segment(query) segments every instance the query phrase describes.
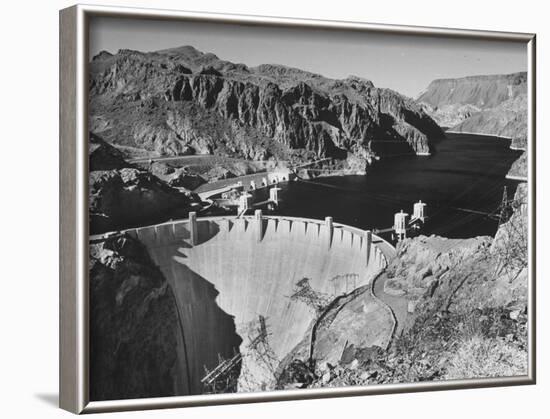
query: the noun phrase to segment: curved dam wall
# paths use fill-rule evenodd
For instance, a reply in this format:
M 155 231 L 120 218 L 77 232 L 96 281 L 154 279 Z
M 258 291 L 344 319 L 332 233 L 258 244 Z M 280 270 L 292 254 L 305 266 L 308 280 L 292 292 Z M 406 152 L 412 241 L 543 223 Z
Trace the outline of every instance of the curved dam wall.
M 179 221 L 125 231 L 142 242 L 173 288 L 176 297 L 184 340 L 182 370 L 189 394 L 203 393 L 202 379 L 205 375 L 205 367 L 211 370 L 219 363 L 219 357 L 230 358 L 237 352 L 244 353 L 257 332 L 258 316 L 265 316 L 269 344 L 277 360 L 281 360 L 303 339 L 316 315 L 315 311 L 302 301 L 291 299 L 298 281 L 307 278 L 313 290 L 331 298 L 348 293 L 360 286 L 368 284 L 375 274 L 387 265 L 386 255 L 389 244 L 368 232 L 332 222 L 288 217 L 262 217 L 258 214 L 250 217 L 214 217 Z M 258 379 L 264 386 L 270 379 L 265 376 Z M 254 371 L 254 366 L 248 365 L 247 370 Z

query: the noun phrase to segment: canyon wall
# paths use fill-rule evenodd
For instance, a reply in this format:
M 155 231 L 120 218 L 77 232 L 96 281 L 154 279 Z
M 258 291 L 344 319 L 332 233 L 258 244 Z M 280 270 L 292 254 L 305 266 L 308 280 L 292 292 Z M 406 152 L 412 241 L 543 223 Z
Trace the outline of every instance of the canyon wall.
M 475 76 L 453 79 L 444 79 L 434 80 L 417 99 L 427 112 L 442 126 L 448 127 L 450 131 L 477 134 L 484 134 L 510 138 L 512 142 L 511 148 L 518 150 L 527 150 L 527 141 L 528 129 L 527 118 L 528 114 L 527 93 L 527 72 L 521 72 L 512 74 Z M 510 175 L 520 179 L 527 179 L 526 153 L 524 154 L 512 168 Z
M 175 297 L 170 286 L 141 243 L 127 236 L 119 236 L 93 241 L 90 247 L 90 400 L 106 400 L 151 397 L 171 396 L 189 393 L 184 343 L 179 321 Z
M 253 68 L 221 60 L 213 54 L 203 53 L 189 46 L 151 53 L 123 50 L 114 55 L 104 52 L 94 57 L 90 64 L 90 129 L 129 155 L 145 152 L 151 155 L 220 154 L 233 155 L 255 160 L 318 157 L 346 158 L 348 153 L 366 159 L 374 154 L 372 142 L 402 143 L 401 149 L 409 152 L 428 153 L 431 143 L 444 135 L 439 127 L 414 101 L 388 89 L 377 89 L 370 81 L 351 76 L 343 80 L 334 80 L 296 69 L 273 65 L 264 65 Z
M 462 78 L 438 79 L 431 82 L 425 91 L 421 93 L 417 99 L 418 102 L 423 102 L 435 107 L 440 107 L 446 105 L 460 104 L 465 105 L 469 104 L 475 106 L 480 109 L 488 109 L 493 108 L 508 100 L 523 96 L 526 92 L 527 73 L 522 72 L 513 74 L 499 75 L 489 75 L 471 76 Z
M 513 138 L 527 138 L 527 73 L 521 72 L 512 74 L 475 76 L 453 79 L 440 79 L 432 81 L 425 91 L 418 96 L 417 101 L 424 105 L 425 110 L 441 125 L 448 127 L 453 131 L 485 134 Z

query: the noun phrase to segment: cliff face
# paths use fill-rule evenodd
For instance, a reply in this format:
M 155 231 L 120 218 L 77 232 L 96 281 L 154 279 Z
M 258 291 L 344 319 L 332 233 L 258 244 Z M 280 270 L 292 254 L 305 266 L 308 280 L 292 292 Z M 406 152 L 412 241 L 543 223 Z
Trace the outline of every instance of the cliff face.
M 453 309 L 466 312 L 478 308 L 491 307 L 518 306 L 524 307 L 527 303 L 527 295 L 526 291 L 527 279 L 523 267 L 517 267 L 524 255 L 527 246 L 524 235 L 521 240 L 517 236 L 505 235 L 512 227 L 523 232 L 526 227 L 525 213 L 517 212 L 510 221 L 500 227 L 495 237 L 481 236 L 465 240 L 461 239 L 449 239 L 436 236 L 426 237 L 422 236 L 405 240 L 398 245 L 398 258 L 394 259 L 386 272 L 388 278 L 385 282 L 384 292 L 391 295 L 399 295 L 410 301 L 409 324 L 404 325 L 406 329 L 411 326 L 414 320 L 439 299 Z M 511 248 L 517 249 L 517 255 L 511 256 Z M 515 277 L 521 274 L 521 278 Z
M 527 152 L 524 152 L 513 164 L 510 169 L 507 176 L 509 178 L 515 179 L 522 180 L 526 181 L 528 177 L 528 165 Z
M 449 127 L 454 131 L 479 133 L 516 138 L 527 138 L 527 73 L 521 72 L 505 75 L 496 75 L 476 76 L 454 79 L 448 79 L 434 80 L 422 94 L 418 97 L 417 101 L 423 104 L 427 112 L 441 125 Z
M 512 138 L 515 143 L 526 142 L 527 134 L 527 95 L 524 94 L 503 102 L 496 107 L 474 113 L 452 128 L 453 131 L 482 133 Z
M 422 102 L 423 109 L 436 120 L 439 125 L 443 127 L 453 127 L 457 125 L 461 122 L 480 112 L 480 108 L 474 105 L 468 104 L 464 105 L 460 104 L 445 105 L 437 106 L 432 106 L 425 102 Z
M 90 244 L 90 395 L 92 400 L 105 400 L 168 396 L 186 393 L 184 352 L 182 348 L 183 340 L 173 293 L 165 279 L 152 262 L 144 247 L 139 242 L 124 236 Z
M 125 161 L 123 153 L 108 144 L 100 137 L 90 132 L 88 141 L 89 149 L 89 169 L 91 172 L 101 170 L 110 170 L 128 167 L 129 168 L 134 167 Z
M 432 81 L 426 90 L 418 97 L 417 101 L 426 103 L 432 106 L 436 107 L 459 104 L 464 105 L 470 104 L 480 109 L 488 109 L 493 108 L 506 101 L 526 94 L 527 73 L 522 72 L 505 75 L 489 75 L 475 76 L 453 79 L 440 79 Z
M 365 158 L 371 154 L 370 141 L 399 140 L 411 152 L 427 152 L 431 141 L 443 135 L 438 126 L 415 102 L 389 90 L 375 88 L 370 81 L 352 77 L 342 80 L 334 80 L 296 69 L 273 65 L 264 65 L 253 68 L 220 60 L 215 55 L 202 53 L 190 46 L 151 53 L 121 50 L 115 56 L 104 52 L 93 59 L 90 66 L 90 107 L 92 131 L 100 133 L 109 142 L 131 153 L 137 149 L 160 155 L 174 155 L 196 153 L 223 153 L 258 160 L 274 157 L 287 158 L 297 150 L 309 152 L 311 156 L 344 158 L 350 153 Z

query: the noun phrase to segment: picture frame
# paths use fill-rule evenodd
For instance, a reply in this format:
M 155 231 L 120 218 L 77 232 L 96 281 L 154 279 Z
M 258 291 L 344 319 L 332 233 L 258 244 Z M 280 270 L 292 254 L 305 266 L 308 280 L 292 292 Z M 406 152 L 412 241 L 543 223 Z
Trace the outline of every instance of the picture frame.
M 60 396 L 59 401 L 60 407 L 74 413 L 89 413 L 243 403 L 385 394 L 535 384 L 536 380 L 536 178 L 536 126 L 535 122 L 536 102 L 536 34 L 406 26 L 352 22 L 323 21 L 302 19 L 218 14 L 164 10 L 84 5 L 77 5 L 60 11 L 60 251 Z M 88 174 L 88 126 L 89 30 L 90 20 L 97 17 L 204 23 L 219 23 L 269 27 L 284 31 L 289 28 L 316 29 L 418 36 L 440 36 L 452 39 L 480 39 L 515 42 L 525 44 L 528 56 L 527 85 L 528 109 L 528 195 L 529 205 L 528 228 L 529 233 L 528 248 L 528 374 L 520 376 L 374 385 L 370 386 L 282 390 L 259 392 L 177 396 L 118 400 L 90 401 L 89 377 L 90 339 L 89 333 L 90 299 L 88 265 L 89 261 Z

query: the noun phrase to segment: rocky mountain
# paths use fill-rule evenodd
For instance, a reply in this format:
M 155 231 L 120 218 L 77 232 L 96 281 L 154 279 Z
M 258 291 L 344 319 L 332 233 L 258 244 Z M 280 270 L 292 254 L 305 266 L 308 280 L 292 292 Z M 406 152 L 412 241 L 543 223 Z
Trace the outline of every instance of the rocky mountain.
M 493 108 L 474 113 L 452 128 L 452 131 L 481 133 L 494 135 L 511 138 L 515 141 L 521 140 L 526 141 L 527 133 L 527 95 L 525 94 L 505 101 Z
M 370 81 L 351 76 L 343 80 L 335 80 L 297 69 L 276 65 L 262 65 L 252 68 L 222 60 L 210 53 L 203 53 L 189 46 L 147 53 L 122 49 L 114 55 L 103 51 L 90 62 L 90 129 L 128 155 L 147 154 L 155 156 L 216 153 L 256 160 L 329 157 L 345 159 L 349 154 L 367 160 L 375 153 L 382 155 L 396 151 L 428 153 L 432 142 L 443 136 L 441 129 L 416 102 L 388 89 L 375 88 Z
M 487 134 L 515 138 L 527 136 L 527 72 L 521 72 L 504 75 L 493 75 L 473 76 L 455 79 L 444 79 L 434 80 L 422 94 L 416 99 L 424 108 L 440 125 L 448 127 L 454 131 Z
M 473 105 L 480 109 L 488 109 L 493 108 L 510 99 L 526 94 L 527 72 L 522 72 L 505 75 L 483 75 L 452 79 L 439 79 L 432 81 L 426 90 L 416 99 L 420 102 L 423 102 L 435 107 L 450 105 L 460 104 L 464 105 L 468 104 Z

